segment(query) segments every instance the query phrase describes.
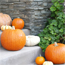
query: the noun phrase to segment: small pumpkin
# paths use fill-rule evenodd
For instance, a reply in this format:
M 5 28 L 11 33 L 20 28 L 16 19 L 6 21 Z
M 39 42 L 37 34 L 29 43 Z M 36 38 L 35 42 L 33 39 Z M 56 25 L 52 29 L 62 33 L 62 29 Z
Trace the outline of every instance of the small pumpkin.
M 45 58 L 40 55 L 41 56 L 38 56 L 35 60 L 36 64 L 41 65 L 45 62 Z
M 46 61 L 42 64 L 45 65 L 53 65 L 53 62 L 49 61 Z
M 49 61 L 51 61 L 55 64 L 61 64 L 65 63 L 65 45 L 61 43 L 56 43 L 56 42 L 53 44 L 51 44 L 46 48 L 45 53 L 45 58 Z
M 27 36 L 26 37 L 26 44 L 24 45 L 28 46 L 32 46 L 37 45 L 40 41 L 40 37 L 38 36 L 33 35 L 29 35 Z
M 1 26 L 4 25 L 11 25 L 12 20 L 10 16 L 7 14 L 0 13 L 0 28 L 1 30 Z
M 15 26 L 15 29 L 22 29 L 24 27 L 24 23 L 23 19 L 19 18 L 15 18 L 14 20 L 13 18 L 12 25 L 13 26 Z
M 12 27 L 7 25 L 5 26 L 6 25 L 2 25 L 1 28 L 2 32 L 3 31 L 7 29 L 12 29 Z
M 9 50 L 13 50 L 13 51 L 22 49 L 24 46 L 26 42 L 26 37 L 23 31 L 19 29 L 15 29 L 13 25 L 13 29 L 7 29 L 2 32 L 1 37 L 1 44 L 5 49 Z

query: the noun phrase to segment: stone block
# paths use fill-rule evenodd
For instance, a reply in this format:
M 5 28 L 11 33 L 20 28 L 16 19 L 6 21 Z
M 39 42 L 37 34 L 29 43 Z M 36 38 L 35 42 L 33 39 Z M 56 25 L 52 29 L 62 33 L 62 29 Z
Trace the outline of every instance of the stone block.
M 3 9 L 7 9 L 8 7 L 8 5 L 1 5 L 2 10 Z
M 43 3 L 44 6 L 47 6 L 47 3 Z
M 32 1 L 34 0 L 20 0 L 20 2 L 25 2 Z
M 39 11 L 34 11 L 34 15 L 41 15 L 41 12 Z
M 8 2 L 19 2 L 19 0 L 8 0 Z
M 8 0 L 0 0 L 0 2 L 8 2 Z
M 36 1 L 44 1 L 42 0 L 33 0 Z
M 10 9 L 14 9 L 14 4 L 9 4 L 8 7 Z
M 43 2 L 38 2 L 38 6 L 39 5 L 43 4 Z

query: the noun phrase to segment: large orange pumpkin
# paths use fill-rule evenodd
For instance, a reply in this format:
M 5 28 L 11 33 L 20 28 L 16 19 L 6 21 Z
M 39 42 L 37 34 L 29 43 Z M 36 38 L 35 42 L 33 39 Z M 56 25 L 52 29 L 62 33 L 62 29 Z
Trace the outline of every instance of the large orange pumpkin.
M 1 43 L 4 48 L 8 50 L 19 50 L 23 48 L 26 42 L 26 37 L 23 31 L 19 29 L 12 30 L 10 29 L 6 29 L 8 30 L 4 30 L 1 35 Z
M 0 13 L 0 28 L 1 30 L 1 26 L 4 25 L 11 25 L 12 20 L 10 16 L 7 14 Z
M 15 29 L 22 29 L 24 27 L 24 23 L 23 19 L 19 18 L 15 18 L 14 20 L 13 18 L 12 25 L 13 26 L 15 26 Z
M 55 64 L 60 64 L 65 63 L 65 45 L 61 43 L 56 43 L 55 41 L 55 44 L 51 44 L 46 48 L 45 53 L 45 58 L 49 61 L 51 61 Z

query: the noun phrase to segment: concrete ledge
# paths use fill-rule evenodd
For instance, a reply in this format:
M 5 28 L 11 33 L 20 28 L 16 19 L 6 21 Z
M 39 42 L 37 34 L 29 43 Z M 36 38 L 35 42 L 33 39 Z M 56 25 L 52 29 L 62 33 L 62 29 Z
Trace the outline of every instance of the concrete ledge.
M 0 50 L 0 65 L 22 65 L 33 64 L 35 61 L 36 57 L 40 55 L 41 53 L 41 48 L 37 46 L 33 46 L 35 47 L 25 47 L 22 49 L 18 51 L 8 51 L 1 47 Z

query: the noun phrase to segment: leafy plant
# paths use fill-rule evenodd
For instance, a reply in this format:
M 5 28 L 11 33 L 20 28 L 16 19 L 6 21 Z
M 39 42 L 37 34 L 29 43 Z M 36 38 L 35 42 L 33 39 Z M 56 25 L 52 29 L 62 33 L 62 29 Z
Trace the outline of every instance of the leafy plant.
M 47 22 L 45 27 L 41 33 L 39 33 L 40 41 L 39 46 L 42 48 L 43 52 L 45 51 L 46 47 L 50 44 L 54 43 L 55 42 L 61 42 L 61 39 L 63 43 L 65 39 L 65 15 L 63 11 L 64 7 L 62 4 L 64 3 L 64 0 L 52 0 L 53 5 L 50 7 L 51 15 L 49 19 L 48 17 L 48 22 Z

